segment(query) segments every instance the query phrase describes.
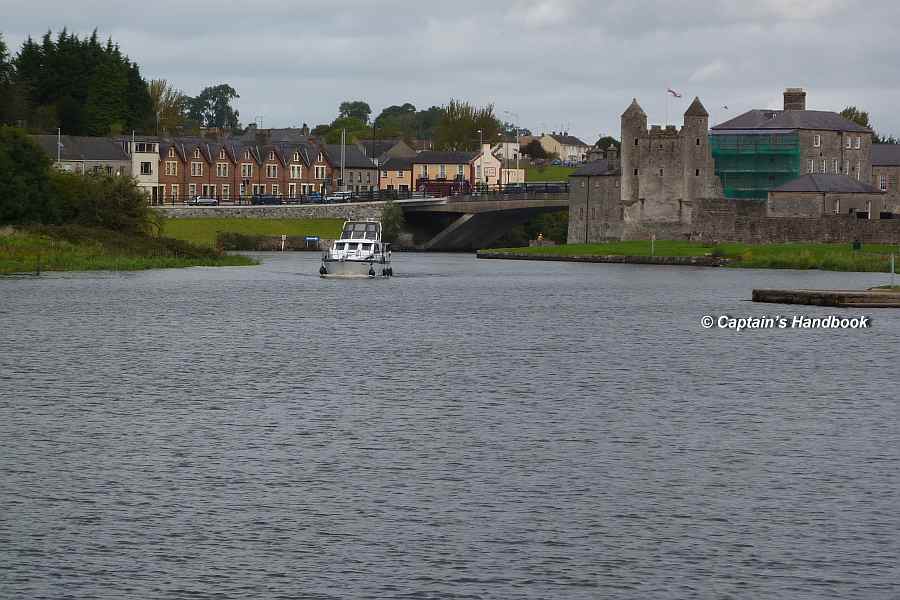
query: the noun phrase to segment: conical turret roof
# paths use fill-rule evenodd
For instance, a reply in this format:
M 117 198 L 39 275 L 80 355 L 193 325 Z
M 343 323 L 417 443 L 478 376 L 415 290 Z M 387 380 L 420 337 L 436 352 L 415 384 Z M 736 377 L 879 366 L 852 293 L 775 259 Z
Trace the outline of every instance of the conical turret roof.
M 623 114 L 622 116 L 642 115 L 646 117 L 646 114 L 635 98 Z
M 695 97 L 695 98 L 684 114 L 684 116 L 703 117 L 708 117 L 709 114 L 701 102 L 699 97 Z

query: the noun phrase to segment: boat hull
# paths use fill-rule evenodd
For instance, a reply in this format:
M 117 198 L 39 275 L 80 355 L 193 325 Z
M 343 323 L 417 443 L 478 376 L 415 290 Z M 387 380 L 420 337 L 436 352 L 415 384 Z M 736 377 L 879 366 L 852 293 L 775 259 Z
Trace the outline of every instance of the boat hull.
M 386 277 L 385 270 L 390 268 L 390 263 L 384 263 L 373 261 L 345 260 L 326 259 L 322 261 L 323 273 L 320 269 L 320 276 L 323 278 L 375 278 Z

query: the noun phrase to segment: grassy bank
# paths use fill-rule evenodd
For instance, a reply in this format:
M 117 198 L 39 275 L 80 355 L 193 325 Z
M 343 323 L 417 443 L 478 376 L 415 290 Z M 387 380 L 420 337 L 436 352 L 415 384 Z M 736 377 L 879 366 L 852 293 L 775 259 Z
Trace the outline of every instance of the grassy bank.
M 543 167 L 530 166 L 525 166 L 525 174 L 526 182 L 564 181 L 568 181 L 568 178 L 575 169 L 571 167 L 557 166 L 550 165 Z
M 25 273 L 44 271 L 138 270 L 198 266 L 241 266 L 257 264 L 255 260 L 242 256 L 222 254 L 211 248 L 195 246 L 179 240 L 123 234 L 107 230 L 74 226 L 43 226 L 24 230 L 0 229 L 0 274 Z
M 203 246 L 213 247 L 218 233 L 233 233 L 251 236 L 316 236 L 327 239 L 335 239 L 340 233 L 343 221 L 339 219 L 253 219 L 231 218 L 192 218 L 190 219 L 167 219 L 163 226 L 163 235 Z
M 850 244 L 808 244 L 802 243 L 757 245 L 734 243 L 712 245 L 695 242 L 659 240 L 654 243 L 654 256 L 704 256 L 708 255 L 730 259 L 732 267 L 754 268 L 818 269 L 834 271 L 889 272 L 891 251 L 900 255 L 900 247 L 884 245 L 864 245 L 860 251 L 852 250 Z M 507 252 L 526 255 L 561 256 L 601 256 L 606 255 L 649 256 L 651 252 L 650 242 L 642 240 L 596 244 L 580 244 L 545 247 L 492 249 L 491 252 Z

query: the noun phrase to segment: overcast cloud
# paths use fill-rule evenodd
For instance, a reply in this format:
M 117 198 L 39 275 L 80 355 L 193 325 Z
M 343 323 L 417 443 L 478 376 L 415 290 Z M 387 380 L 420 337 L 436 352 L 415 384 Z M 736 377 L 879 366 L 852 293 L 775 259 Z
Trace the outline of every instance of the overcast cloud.
M 131 5 L 107 0 L 41 0 L 29 3 L 0 0 L 0 29 L 14 53 L 28 34 L 38 38 L 49 28 L 111 36 L 150 78 L 164 78 L 193 96 L 207 85 L 228 82 L 242 95 L 237 104 L 244 124 L 262 116 L 264 127 L 331 122 L 341 100 L 366 99 L 376 115 L 385 106 L 410 102 L 420 108 L 444 104 L 452 97 L 479 103 L 493 102 L 501 119 L 507 110 L 519 114 L 522 125 L 536 131 L 566 129 L 592 144 L 600 133 L 618 135 L 620 114 L 636 96 L 653 123 L 665 123 L 668 86 L 684 93 L 684 99 L 668 101 L 669 120 L 677 124 L 694 94 L 701 97 L 715 124 L 750 108 L 779 107 L 784 86 L 805 86 L 810 109 L 839 110 L 849 103 L 868 110 L 877 131 L 900 135 L 900 61 L 895 45 L 900 6 L 895 0 L 725 0 L 705 2 L 658 0 L 543 0 L 485 1 L 360 0 L 302 1 L 160 0 Z

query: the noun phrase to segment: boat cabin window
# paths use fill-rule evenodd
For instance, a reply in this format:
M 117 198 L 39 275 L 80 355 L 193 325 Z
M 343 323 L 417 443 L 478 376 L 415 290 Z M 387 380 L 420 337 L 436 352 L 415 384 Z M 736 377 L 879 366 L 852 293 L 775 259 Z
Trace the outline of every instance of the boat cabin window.
M 338 243 L 335 245 L 335 249 L 341 251 L 345 249 L 345 243 Z
M 361 244 L 361 246 L 362 250 L 366 253 L 371 253 L 372 251 L 372 244 L 366 243 L 365 244 Z
M 347 243 L 348 251 L 355 251 L 358 249 L 359 245 L 358 243 Z
M 380 253 L 380 247 L 378 244 L 374 244 L 374 253 Z

